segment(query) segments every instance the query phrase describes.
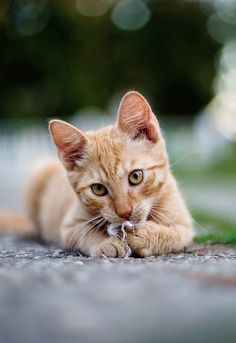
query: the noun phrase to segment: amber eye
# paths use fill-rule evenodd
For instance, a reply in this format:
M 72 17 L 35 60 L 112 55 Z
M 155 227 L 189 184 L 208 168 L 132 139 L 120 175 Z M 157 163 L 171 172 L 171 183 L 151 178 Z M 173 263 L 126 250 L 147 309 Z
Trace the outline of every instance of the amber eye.
M 132 171 L 129 175 L 129 179 L 128 177 L 130 185 L 137 185 L 141 183 L 143 179 L 143 171 L 141 170 L 136 170 Z
M 108 194 L 108 190 L 107 189 L 103 184 L 97 183 L 96 184 L 92 184 L 91 187 L 92 190 L 94 194 L 96 194 L 98 196 L 104 196 Z

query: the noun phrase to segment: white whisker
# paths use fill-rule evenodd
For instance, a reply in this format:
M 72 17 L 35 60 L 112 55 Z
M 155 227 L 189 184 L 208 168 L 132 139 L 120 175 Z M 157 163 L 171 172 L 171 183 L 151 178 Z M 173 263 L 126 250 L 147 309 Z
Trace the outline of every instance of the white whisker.
M 189 153 L 183 156 L 172 164 L 171 163 L 170 168 L 174 168 L 172 167 L 174 166 L 181 162 L 187 158 L 192 156 L 193 155 L 197 153 L 198 152 L 192 152 L 190 153 Z

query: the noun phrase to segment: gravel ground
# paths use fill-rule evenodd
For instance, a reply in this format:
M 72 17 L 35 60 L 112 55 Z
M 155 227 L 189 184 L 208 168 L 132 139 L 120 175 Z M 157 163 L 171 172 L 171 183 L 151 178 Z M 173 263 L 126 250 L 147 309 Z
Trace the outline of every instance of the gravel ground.
M 140 259 L 98 259 L 81 257 L 64 252 L 56 247 L 48 247 L 39 243 L 8 236 L 0 236 L 0 343 L 42 342 L 75 343 L 158 342 L 162 343 L 181 342 L 236 342 L 236 249 L 224 246 L 213 246 L 209 247 L 195 246 L 185 253 Z

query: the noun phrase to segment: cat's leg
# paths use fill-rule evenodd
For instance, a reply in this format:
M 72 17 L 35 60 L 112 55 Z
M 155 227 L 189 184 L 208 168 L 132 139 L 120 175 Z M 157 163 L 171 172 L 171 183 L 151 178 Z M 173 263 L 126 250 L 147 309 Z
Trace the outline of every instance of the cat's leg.
M 118 237 L 114 236 L 110 236 L 106 233 L 96 228 L 90 229 L 87 223 L 80 222 L 75 225 L 63 225 L 60 230 L 61 241 L 62 245 L 70 250 L 77 250 L 87 256 L 100 257 L 98 256 L 115 257 L 124 257 L 126 254 L 126 246 L 124 242 Z
M 179 225 L 168 226 L 156 224 L 154 221 L 148 220 L 145 225 L 145 227 L 140 227 L 135 228 L 135 230 L 128 232 L 128 243 L 133 253 L 135 253 L 142 257 L 146 257 L 166 253 L 177 252 L 182 251 L 191 243 L 193 236 L 193 232 L 191 226 Z

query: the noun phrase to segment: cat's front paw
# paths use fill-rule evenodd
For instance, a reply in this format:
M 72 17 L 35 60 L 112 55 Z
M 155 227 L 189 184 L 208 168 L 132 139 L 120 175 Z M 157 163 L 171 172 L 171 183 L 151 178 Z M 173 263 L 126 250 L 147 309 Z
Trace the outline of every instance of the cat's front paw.
M 144 228 L 139 228 L 141 229 L 136 228 L 135 230 L 128 232 L 127 237 L 127 241 L 129 246 L 130 246 L 132 253 L 133 253 L 141 257 L 145 257 L 152 256 L 153 254 L 152 244 L 148 230 Z
M 96 257 L 100 257 L 103 256 L 112 258 L 113 257 L 124 257 L 126 254 L 126 248 L 125 243 L 118 238 L 116 237 L 111 237 L 104 239 L 104 241 L 98 244 L 97 244 L 91 249 L 90 256 Z

